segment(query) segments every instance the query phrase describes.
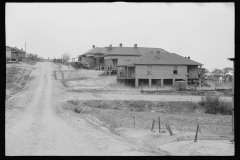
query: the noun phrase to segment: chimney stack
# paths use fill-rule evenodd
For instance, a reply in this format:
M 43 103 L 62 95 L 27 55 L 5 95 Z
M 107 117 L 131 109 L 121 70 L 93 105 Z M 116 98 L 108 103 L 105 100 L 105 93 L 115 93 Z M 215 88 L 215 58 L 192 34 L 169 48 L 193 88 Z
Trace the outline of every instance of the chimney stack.
M 109 51 L 113 50 L 112 49 L 112 45 L 110 43 L 109 47 Z
M 189 59 L 190 59 L 189 55 L 188 58 Z
M 160 58 L 160 51 L 156 51 L 157 57 L 159 60 Z
M 93 48 L 95 48 L 95 45 L 93 45 Z
M 122 43 L 120 43 L 120 47 L 122 47 Z
M 134 44 L 134 48 L 137 48 L 137 44 Z

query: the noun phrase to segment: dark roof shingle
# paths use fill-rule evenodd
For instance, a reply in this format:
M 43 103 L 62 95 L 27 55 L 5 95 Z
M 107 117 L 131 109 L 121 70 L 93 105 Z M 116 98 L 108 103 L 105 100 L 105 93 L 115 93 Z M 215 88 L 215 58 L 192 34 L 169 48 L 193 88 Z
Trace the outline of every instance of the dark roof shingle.
M 116 47 L 112 49 L 112 50 L 105 54 L 105 56 L 112 55 L 126 55 L 141 56 L 151 51 L 155 51 L 153 52 L 157 51 L 166 52 L 166 51 L 160 48 L 154 48 L 138 47 L 137 48 L 131 47 Z
M 170 65 L 168 64 L 175 65 L 203 65 L 200 63 L 187 58 L 185 58 L 179 55 L 174 53 L 160 52 L 160 58 L 157 58 L 157 53 L 155 52 L 150 52 L 139 58 L 139 60 L 134 64 L 155 64 Z

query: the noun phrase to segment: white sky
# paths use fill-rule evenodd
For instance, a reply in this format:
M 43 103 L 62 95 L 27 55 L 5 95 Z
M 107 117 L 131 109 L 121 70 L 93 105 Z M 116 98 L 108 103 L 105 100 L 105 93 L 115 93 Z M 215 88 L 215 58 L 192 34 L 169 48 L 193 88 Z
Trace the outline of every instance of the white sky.
M 182 56 L 189 56 L 194 60 L 203 64 L 205 68 L 211 70 L 215 68 L 233 67 L 233 62 L 226 59 L 235 57 L 235 43 L 234 38 L 235 32 L 235 8 L 234 3 L 136 3 L 130 3 L 118 2 L 116 3 L 6 3 L 6 45 L 25 49 L 25 41 L 27 45 L 27 53 L 33 53 L 45 58 L 59 58 L 65 52 L 69 52 L 72 58 L 76 57 L 91 49 L 93 44 L 97 47 L 102 47 L 112 45 L 117 47 L 121 43 L 126 47 L 133 47 L 135 43 L 140 47 L 148 47 L 161 48 L 167 51 L 178 54 Z

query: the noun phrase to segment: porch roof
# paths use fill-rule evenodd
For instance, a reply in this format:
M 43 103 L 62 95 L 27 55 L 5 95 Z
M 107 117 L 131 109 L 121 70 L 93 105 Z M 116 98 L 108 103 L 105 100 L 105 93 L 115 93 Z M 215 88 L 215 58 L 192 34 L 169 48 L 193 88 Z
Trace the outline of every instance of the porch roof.
M 140 57 L 136 57 L 138 58 L 127 60 L 123 60 L 119 59 L 117 67 L 130 66 L 135 66 L 135 64 L 134 63 L 138 61 Z

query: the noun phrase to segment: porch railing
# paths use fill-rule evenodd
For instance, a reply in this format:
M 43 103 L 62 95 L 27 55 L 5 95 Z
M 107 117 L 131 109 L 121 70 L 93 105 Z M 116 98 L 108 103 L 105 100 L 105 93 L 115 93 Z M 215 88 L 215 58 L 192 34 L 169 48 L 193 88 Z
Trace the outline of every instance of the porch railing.
M 124 73 L 126 74 L 119 72 L 121 73 L 118 73 L 117 77 L 120 78 L 135 78 L 135 74 L 128 74 Z

